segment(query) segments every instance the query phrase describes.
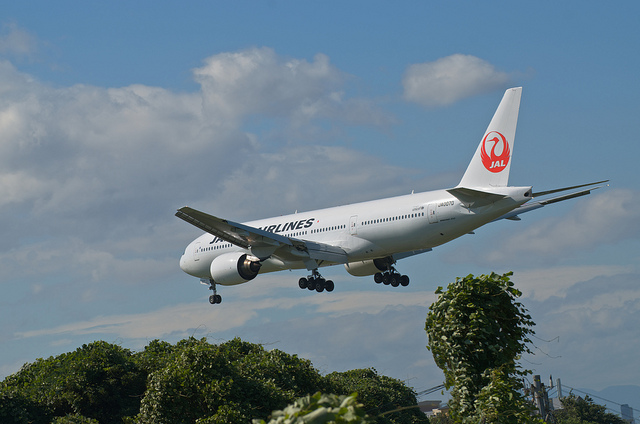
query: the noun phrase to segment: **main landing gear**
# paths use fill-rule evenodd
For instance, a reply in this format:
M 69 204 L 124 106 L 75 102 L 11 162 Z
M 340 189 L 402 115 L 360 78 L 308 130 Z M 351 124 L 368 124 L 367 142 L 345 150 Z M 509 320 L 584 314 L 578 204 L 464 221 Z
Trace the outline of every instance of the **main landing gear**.
M 321 292 L 325 290 L 329 292 L 333 291 L 335 286 L 332 280 L 325 280 L 319 273 L 317 269 L 313 270 L 311 275 L 306 278 L 299 278 L 299 287 L 302 289 L 307 289 L 313 291 Z
M 403 286 L 408 286 L 410 281 L 408 276 L 402 275 L 396 271 L 392 266 L 387 271 L 379 272 L 374 275 L 374 281 L 379 284 L 380 283 L 394 287 Z
M 221 296 L 217 294 L 216 285 L 216 284 L 213 279 L 209 279 L 208 283 L 209 285 L 209 290 L 213 290 L 213 294 L 209 296 L 209 300 L 210 304 L 220 304 L 222 300 Z

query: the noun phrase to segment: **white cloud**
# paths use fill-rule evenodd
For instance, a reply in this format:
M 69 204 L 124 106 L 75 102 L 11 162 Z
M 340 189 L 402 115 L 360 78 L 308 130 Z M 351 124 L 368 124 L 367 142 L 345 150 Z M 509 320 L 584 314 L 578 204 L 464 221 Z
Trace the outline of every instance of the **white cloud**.
M 430 107 L 449 105 L 461 99 L 488 92 L 504 87 L 510 83 L 510 77 L 507 73 L 497 70 L 494 66 L 482 59 L 470 55 L 456 54 L 430 62 L 412 65 L 407 69 L 403 78 L 404 96 L 406 100 Z
M 294 59 L 284 60 L 276 55 L 271 48 L 253 48 L 240 52 L 219 54 L 206 58 L 204 66 L 194 70 L 194 77 L 202 86 L 205 112 L 208 118 L 220 125 L 232 123 L 248 115 L 258 113 L 270 116 L 287 116 L 294 119 L 304 118 L 307 120 L 322 115 L 327 106 L 327 102 L 336 104 L 334 90 L 340 88 L 346 76 L 329 63 L 329 57 L 319 53 L 310 64 L 305 60 Z
M 83 309 L 83 305 L 92 305 L 95 313 L 122 305 L 123 301 L 136 303 L 135 298 L 145 296 L 169 275 L 177 273 L 179 256 L 177 252 L 182 241 L 160 232 L 149 236 L 153 241 L 131 238 L 122 239 L 115 243 L 87 241 L 72 237 L 55 237 L 47 241 L 33 242 L 0 253 L 0 279 L 4 291 L 16 293 L 21 286 L 22 296 L 18 298 L 20 302 L 26 302 L 28 308 L 48 307 L 50 303 L 72 305 L 74 309 Z M 152 244 L 174 246 L 173 251 L 164 252 Z M 66 310 L 57 315 L 56 319 L 68 318 Z M 11 308 L 22 309 L 18 303 L 11 303 Z M 10 314 L 8 306 L 4 313 Z
M 588 386 L 589 382 L 599 381 L 602 387 L 614 384 L 635 384 L 636 376 L 627 371 L 640 367 L 640 359 L 636 353 L 635 344 L 640 334 L 637 323 L 640 318 L 640 276 L 635 272 L 607 275 L 596 275 L 574 284 L 565 291 L 565 295 L 558 297 L 551 297 L 538 301 L 523 299 L 536 323 L 535 331 L 540 339 L 534 339 L 534 343 L 541 351 L 533 360 L 541 371 L 560 376 L 571 374 L 575 380 L 566 383 L 575 387 Z M 556 278 L 551 271 L 549 279 Z
M 388 307 L 399 306 L 427 306 L 435 299 L 434 293 L 424 292 L 378 292 L 356 291 L 338 292 L 322 295 L 312 293 L 308 296 L 290 296 L 300 294 L 300 289 L 290 282 L 286 284 L 273 284 L 282 277 L 271 275 L 262 277 L 262 288 L 242 287 L 244 292 L 238 296 L 230 295 L 232 301 L 213 307 L 205 301 L 196 303 L 176 305 L 145 313 L 103 316 L 50 328 L 18 332 L 15 336 L 22 338 L 49 336 L 63 336 L 67 337 L 90 334 L 102 335 L 109 334 L 133 339 L 144 338 L 162 338 L 172 333 L 189 334 L 193 329 L 202 327 L 207 331 L 219 333 L 243 326 L 250 320 L 266 310 L 278 311 L 284 309 L 303 308 L 309 316 L 319 314 L 336 317 L 357 313 L 375 313 Z
M 21 203 L 28 200 L 32 200 L 38 198 L 43 195 L 48 191 L 47 183 L 23 171 L 9 172 L 0 175 L 0 208 L 7 206 Z
M 522 231 L 513 233 L 500 243 L 492 244 L 498 248 L 489 250 L 483 256 L 488 260 L 494 262 L 502 262 L 510 259 L 534 255 L 538 258 L 550 259 L 577 250 L 588 250 L 600 245 L 618 242 L 622 240 L 636 239 L 640 233 L 640 194 L 630 189 L 607 189 L 591 195 L 582 201 L 577 202 L 571 210 L 562 218 L 549 218 L 529 226 Z
M 254 215 L 250 218 L 286 213 L 292 213 L 303 205 L 306 210 L 349 203 L 357 201 L 397 194 L 396 187 L 409 185 L 408 180 L 417 173 L 386 164 L 377 157 L 340 146 L 293 146 L 274 153 L 260 153 L 244 158 L 224 179 L 205 207 L 209 210 L 223 214 L 226 210 L 243 211 L 248 198 L 254 204 L 263 205 L 259 216 Z M 362 191 L 362 187 L 376 187 L 375 194 Z M 341 187 L 338 194 L 334 188 Z
M 317 119 L 329 119 L 342 125 L 360 124 L 383 125 L 391 120 L 365 100 L 346 98 L 342 90 L 346 79 L 322 54 L 310 61 L 282 58 L 269 49 L 250 49 L 243 52 L 218 54 L 207 59 L 204 66 L 193 71 L 202 88 L 200 92 L 184 94 L 142 84 L 114 89 L 80 85 L 55 89 L 22 74 L 7 62 L 0 63 L 0 192 L 3 196 L 2 205 L 24 203 L 25 210 L 46 225 L 50 222 L 60 232 L 78 231 L 86 224 L 85 232 L 99 227 L 102 232 L 127 220 L 148 222 L 167 216 L 166 211 L 203 198 L 214 199 L 218 204 L 236 204 L 245 196 L 285 197 L 297 208 L 301 204 L 299 196 L 314 191 L 307 187 L 290 188 L 292 181 L 307 181 L 322 185 L 321 179 L 331 179 L 332 169 L 351 169 L 359 182 L 366 176 L 401 174 L 372 157 L 367 160 L 376 164 L 376 172 L 357 154 L 343 147 L 321 149 L 309 146 L 310 140 L 289 137 L 314 127 L 310 122 Z M 248 116 L 258 114 L 265 118 L 284 117 L 288 119 L 271 120 L 268 136 L 246 133 L 241 124 Z M 273 130 L 281 133 L 288 143 L 278 142 Z M 322 131 L 316 126 L 314 138 L 321 137 Z M 271 183 L 268 187 L 262 184 L 271 175 Z
M 596 250 L 602 246 L 611 246 L 623 243 L 633 246 L 640 237 L 640 199 L 637 190 L 605 188 L 578 200 L 568 201 L 565 205 L 565 213 L 561 216 L 552 216 L 535 221 L 534 215 L 540 212 L 522 215 L 522 221 L 517 223 L 502 222 L 485 226 L 480 239 L 466 239 L 466 243 L 459 243 L 458 249 L 445 254 L 447 261 L 455 264 L 471 260 L 481 266 L 502 267 L 507 266 L 512 269 L 516 266 L 556 266 L 562 262 Z M 557 208 L 556 204 L 546 206 L 550 213 Z M 503 230 L 497 232 L 493 225 L 503 226 Z M 633 248 L 625 253 L 633 254 Z
M 24 29 L 13 23 L 6 23 L 2 25 L 2 31 L 0 34 L 0 54 L 11 54 L 29 57 L 36 53 L 38 45 L 38 41 L 36 37 Z
M 429 306 L 435 299 L 435 294 L 432 292 L 403 292 L 391 293 L 387 292 L 362 290 L 362 292 L 358 292 L 336 293 L 328 299 L 318 299 L 318 312 L 330 314 L 332 316 L 339 316 L 346 313 L 379 311 L 390 306 Z
M 523 291 L 523 296 L 538 301 L 543 301 L 553 297 L 558 297 L 565 298 L 569 289 L 579 283 L 598 277 L 609 277 L 624 274 L 635 270 L 629 266 L 607 265 L 582 265 L 580 266 L 574 266 L 552 267 L 541 269 L 518 271 L 512 278 L 519 290 Z
M 88 335 L 93 335 L 98 337 L 108 335 L 132 339 L 154 339 L 169 335 L 176 332 L 186 336 L 195 329 L 210 322 L 216 331 L 225 331 L 245 324 L 248 320 L 256 315 L 257 311 L 229 314 L 225 308 L 216 308 L 204 302 L 190 304 L 184 304 L 167 307 L 150 313 L 107 316 L 99 316 L 86 321 L 71 323 L 48 329 L 43 329 L 19 332 L 15 335 L 19 338 L 27 338 L 48 336 L 65 337 Z

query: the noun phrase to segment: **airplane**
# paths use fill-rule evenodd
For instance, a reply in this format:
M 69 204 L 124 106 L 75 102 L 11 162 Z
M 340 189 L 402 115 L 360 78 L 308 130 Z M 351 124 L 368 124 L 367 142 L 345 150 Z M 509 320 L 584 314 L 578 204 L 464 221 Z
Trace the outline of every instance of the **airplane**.
M 247 283 L 261 274 L 284 270 L 305 269 L 311 274 L 298 280 L 299 288 L 320 292 L 334 290 L 334 282 L 323 278 L 318 270 L 323 267 L 342 264 L 352 276 L 374 276 L 374 282 L 396 287 L 409 285 L 409 277 L 398 272 L 394 266 L 401 259 L 431 251 L 435 247 L 456 239 L 488 223 L 501 219 L 520 220 L 519 215 L 555 203 L 589 194 L 608 180 L 534 193 L 531 186 L 517 187 L 508 186 L 522 87 L 515 87 L 506 91 L 459 184 L 452 188 L 411 194 L 240 223 L 216 217 L 189 207 L 178 208 L 176 216 L 206 232 L 188 245 L 180 260 L 180 268 L 189 275 L 200 278 L 214 293 L 209 297 L 210 304 L 219 304 L 223 300 L 217 292 L 217 285 L 227 286 Z M 570 190 L 574 192 L 550 198 L 545 196 Z

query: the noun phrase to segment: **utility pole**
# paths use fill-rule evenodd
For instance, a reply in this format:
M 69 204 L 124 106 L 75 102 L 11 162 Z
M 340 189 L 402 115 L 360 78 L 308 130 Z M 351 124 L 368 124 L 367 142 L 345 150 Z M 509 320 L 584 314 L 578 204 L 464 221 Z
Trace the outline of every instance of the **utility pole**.
M 534 375 L 534 382 L 531 388 L 533 394 L 533 398 L 541 418 L 548 422 L 549 416 L 549 410 L 550 412 L 548 395 L 544 385 L 541 381 L 540 375 Z
M 557 389 L 558 399 L 562 399 L 563 397 L 562 391 L 562 387 L 560 378 L 558 378 L 557 381 Z
M 546 415 L 546 411 L 544 405 L 544 398 L 542 393 L 543 391 L 543 386 L 541 382 L 540 375 L 534 375 L 534 381 L 532 389 L 533 389 L 534 401 L 538 409 L 539 414 L 543 419 Z

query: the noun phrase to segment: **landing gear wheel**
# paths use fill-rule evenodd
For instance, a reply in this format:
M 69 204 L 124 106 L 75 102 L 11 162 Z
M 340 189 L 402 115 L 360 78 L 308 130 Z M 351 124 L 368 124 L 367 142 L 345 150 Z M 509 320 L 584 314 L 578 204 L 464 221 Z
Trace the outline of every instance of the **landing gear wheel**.
M 213 294 L 209 296 L 209 300 L 210 304 L 220 304 L 222 300 L 221 296 L 217 294 L 216 285 L 215 281 L 213 279 L 209 279 L 208 284 L 209 282 L 209 290 L 213 290 Z M 207 280 L 200 280 L 204 282 Z
M 374 279 L 375 283 L 379 284 L 390 285 L 393 287 L 403 286 L 404 287 L 408 286 L 410 281 L 408 276 L 399 274 L 393 266 L 389 266 L 387 270 L 382 272 L 378 272 L 374 274 Z
M 315 290 L 316 288 L 316 280 L 314 279 L 309 279 L 307 284 L 307 288 L 311 291 Z
M 298 283 L 300 288 L 302 289 L 306 289 L 308 284 L 308 280 L 307 279 L 303 277 L 304 278 L 300 278 Z
M 312 274 L 305 278 L 300 278 L 298 284 L 301 289 L 307 289 L 311 291 L 316 291 L 320 293 L 326 290 L 328 292 L 333 291 L 334 287 L 335 287 L 333 281 L 329 280 L 325 280 L 319 273 L 317 269 L 312 270 Z

